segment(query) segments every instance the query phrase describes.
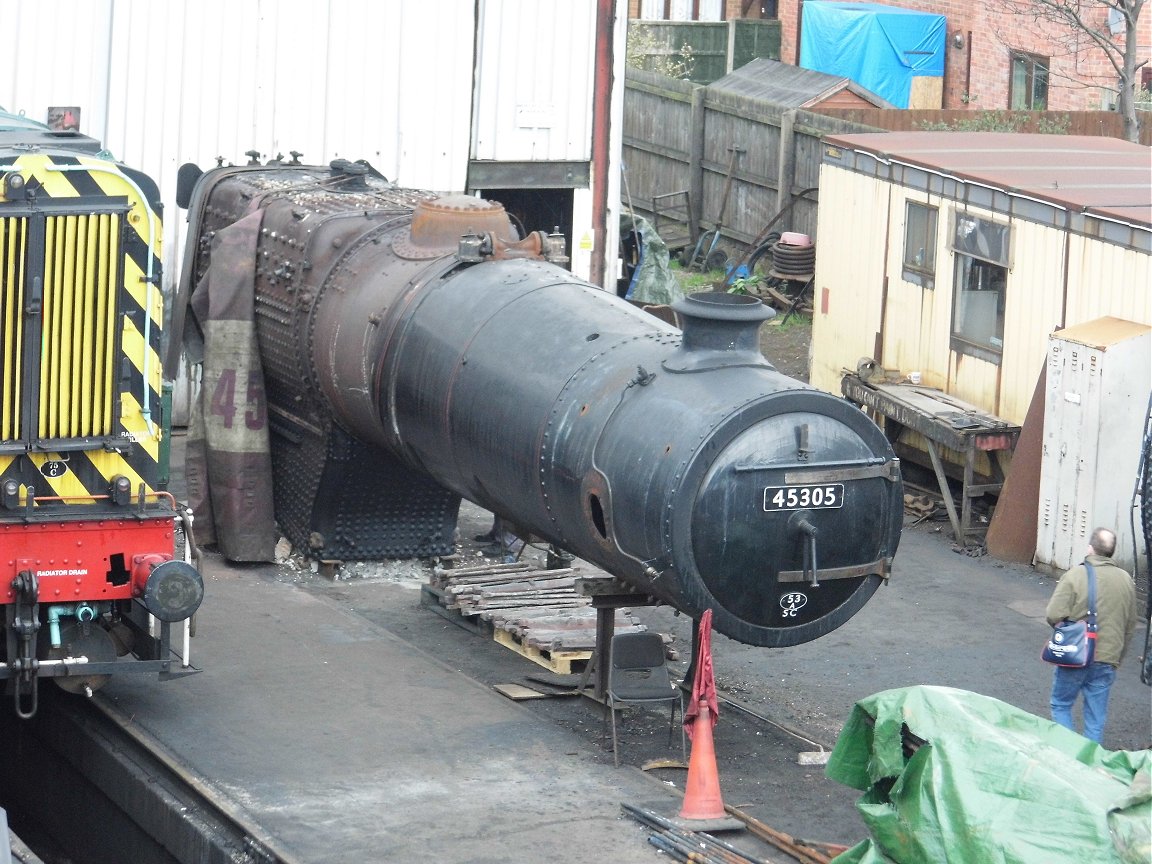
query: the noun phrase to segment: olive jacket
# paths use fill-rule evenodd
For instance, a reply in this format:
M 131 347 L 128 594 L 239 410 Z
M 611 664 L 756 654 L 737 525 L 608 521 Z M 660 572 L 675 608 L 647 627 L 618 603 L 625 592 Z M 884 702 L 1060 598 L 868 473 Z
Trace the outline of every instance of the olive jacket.
M 1096 661 L 1119 667 L 1138 621 L 1136 594 L 1134 581 L 1128 573 L 1114 564 L 1111 558 L 1091 554 L 1085 559 L 1095 567 L 1097 581 L 1097 615 L 1098 633 L 1094 656 Z M 1088 613 L 1088 583 L 1086 567 L 1082 564 L 1068 570 L 1060 579 L 1046 609 L 1047 622 L 1052 626 L 1063 619 L 1078 620 L 1086 618 Z

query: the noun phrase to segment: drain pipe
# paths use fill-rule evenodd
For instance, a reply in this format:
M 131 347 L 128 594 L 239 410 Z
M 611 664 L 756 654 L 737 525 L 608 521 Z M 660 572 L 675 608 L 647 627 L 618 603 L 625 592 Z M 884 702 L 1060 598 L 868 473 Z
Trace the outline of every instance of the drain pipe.
M 90 623 L 96 619 L 97 611 L 90 605 L 86 603 L 78 604 L 56 604 L 48 607 L 47 614 L 51 644 L 52 648 L 60 648 L 62 641 L 60 626 L 60 619 L 73 616 L 82 623 Z

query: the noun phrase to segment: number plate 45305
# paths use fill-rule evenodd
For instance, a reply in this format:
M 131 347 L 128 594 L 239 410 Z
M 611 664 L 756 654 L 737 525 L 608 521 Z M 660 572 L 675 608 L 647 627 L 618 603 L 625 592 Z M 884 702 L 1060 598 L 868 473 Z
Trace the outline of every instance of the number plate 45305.
M 778 511 L 802 509 L 828 509 L 841 507 L 843 503 L 844 485 L 840 483 L 831 484 L 765 487 L 764 491 L 763 506 L 765 511 Z

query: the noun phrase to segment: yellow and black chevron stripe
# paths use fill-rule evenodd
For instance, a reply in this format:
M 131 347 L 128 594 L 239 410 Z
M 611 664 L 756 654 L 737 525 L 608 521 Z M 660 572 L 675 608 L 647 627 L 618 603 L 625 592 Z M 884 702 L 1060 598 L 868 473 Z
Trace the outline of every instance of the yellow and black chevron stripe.
M 155 185 L 146 176 L 111 161 L 80 153 L 0 151 L 0 178 L 17 172 L 24 180 L 22 194 L 0 201 L 0 430 L 0 479 L 12 477 L 34 487 L 37 497 L 106 495 L 111 477 L 122 475 L 154 492 L 160 474 L 162 301 L 160 204 Z

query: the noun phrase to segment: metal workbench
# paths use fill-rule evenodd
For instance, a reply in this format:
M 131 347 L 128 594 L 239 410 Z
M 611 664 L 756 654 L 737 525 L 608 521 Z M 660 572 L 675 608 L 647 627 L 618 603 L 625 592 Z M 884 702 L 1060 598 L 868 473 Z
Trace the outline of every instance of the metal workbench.
M 843 395 L 854 403 L 869 410 L 893 444 L 906 427 L 923 436 L 956 541 L 966 547 L 971 536 L 984 532 L 987 526 L 972 526 L 972 500 L 986 493 L 1000 493 L 1004 480 L 1004 469 L 1000 456 L 1014 449 L 1021 428 L 935 388 L 904 383 L 872 383 L 851 372 L 843 377 L 841 387 Z M 944 447 L 959 453 L 963 459 L 961 507 L 957 514 L 938 447 Z M 978 483 L 975 468 L 976 454 L 981 451 L 987 452 L 992 471 L 992 483 Z

